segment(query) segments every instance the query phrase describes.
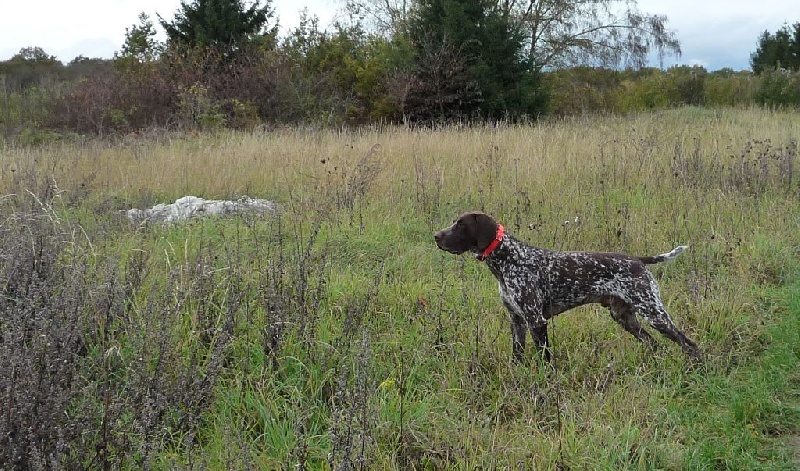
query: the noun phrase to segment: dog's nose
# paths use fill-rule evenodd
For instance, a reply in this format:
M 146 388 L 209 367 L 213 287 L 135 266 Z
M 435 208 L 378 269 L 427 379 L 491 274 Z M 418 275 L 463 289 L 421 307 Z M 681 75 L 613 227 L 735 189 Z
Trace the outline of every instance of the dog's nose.
M 434 238 L 437 243 L 440 242 L 440 241 L 442 237 L 443 236 L 442 231 L 438 231 L 434 233 Z

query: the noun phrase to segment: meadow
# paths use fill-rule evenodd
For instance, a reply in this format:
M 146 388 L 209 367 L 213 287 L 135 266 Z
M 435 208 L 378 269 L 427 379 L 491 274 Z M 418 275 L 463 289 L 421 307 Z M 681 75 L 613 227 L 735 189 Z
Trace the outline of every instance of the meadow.
M 423 131 L 396 127 L 330 131 L 288 129 L 190 134 L 159 132 L 0 150 L 0 468 L 314 469 L 796 469 L 800 463 L 800 183 L 797 154 L 800 114 L 756 108 L 719 110 L 684 108 L 627 116 L 598 116 L 544 121 L 524 126 L 467 126 Z M 652 267 L 674 322 L 702 347 L 706 357 L 698 365 L 654 331 L 660 346 L 654 353 L 620 328 L 598 304 L 563 313 L 550 324 L 553 363 L 513 363 L 509 323 L 490 272 L 470 256 L 456 256 L 437 250 L 431 235 L 468 209 L 490 212 L 520 239 L 545 248 L 657 254 L 684 243 L 691 248 L 675 261 Z M 183 195 L 231 199 L 246 195 L 275 201 L 281 209 L 273 215 L 198 219 L 170 226 L 130 223 L 121 211 L 175 200 Z

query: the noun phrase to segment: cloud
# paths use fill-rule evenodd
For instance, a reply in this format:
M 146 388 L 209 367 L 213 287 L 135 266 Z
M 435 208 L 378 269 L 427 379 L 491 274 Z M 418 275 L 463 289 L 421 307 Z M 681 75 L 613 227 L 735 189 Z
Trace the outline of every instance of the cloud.
M 108 37 L 100 37 L 91 39 L 83 39 L 67 47 L 55 50 L 51 54 L 55 55 L 65 62 L 69 61 L 80 55 L 91 58 L 99 57 L 104 58 L 110 58 L 122 47 Z

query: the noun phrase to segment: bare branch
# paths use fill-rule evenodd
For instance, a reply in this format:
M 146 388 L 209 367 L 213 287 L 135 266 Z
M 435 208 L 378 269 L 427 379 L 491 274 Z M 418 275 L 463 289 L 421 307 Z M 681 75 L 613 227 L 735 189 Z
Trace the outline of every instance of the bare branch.
M 661 59 L 668 54 L 680 55 L 680 45 L 673 32 L 666 28 L 667 18 L 661 15 L 650 15 L 639 11 L 635 0 L 527 0 L 523 3 L 498 1 L 497 8 L 512 8 L 511 13 L 527 36 L 527 53 L 532 66 L 538 70 L 563 66 L 586 65 L 602 65 L 612 67 L 627 65 L 641 66 L 645 64 L 650 53 L 656 51 Z

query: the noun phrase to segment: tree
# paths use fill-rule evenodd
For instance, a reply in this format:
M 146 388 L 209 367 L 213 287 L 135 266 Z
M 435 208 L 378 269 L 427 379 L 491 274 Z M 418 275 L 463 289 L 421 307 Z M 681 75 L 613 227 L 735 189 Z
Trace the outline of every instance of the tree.
M 65 68 L 65 76 L 69 79 L 73 80 L 78 78 L 96 76 L 106 75 L 112 71 L 112 61 L 107 59 L 99 58 L 91 58 L 80 55 L 70 61 Z
M 405 115 L 413 121 L 436 121 L 467 118 L 479 105 L 481 96 L 480 89 L 475 79 L 471 76 L 465 55 L 453 42 L 447 39 L 437 42 L 428 36 L 415 41 L 415 60 L 417 64 L 413 75 L 413 79 L 403 107 Z
M 800 22 L 796 22 L 791 28 L 786 24 L 774 34 L 765 31 L 759 36 L 757 49 L 750 57 L 750 61 L 752 69 L 755 73 L 760 73 L 766 70 L 780 67 L 795 70 L 800 69 Z
M 130 58 L 139 62 L 149 62 L 158 58 L 164 46 L 156 39 L 157 32 L 152 21 L 146 13 L 142 12 L 139 16 L 139 24 L 126 29 L 126 38 L 121 51 L 114 55 L 119 58 Z
M 10 62 L 37 64 L 52 65 L 59 62 L 57 58 L 48 54 L 40 47 L 26 47 L 21 49 L 18 53 L 11 57 Z
M 643 67 L 652 53 L 655 52 L 661 59 L 670 54 L 680 55 L 680 44 L 673 31 L 667 30 L 667 18 L 662 15 L 651 15 L 638 10 L 636 0 L 489 0 L 492 9 L 497 11 L 505 20 L 518 25 L 529 67 L 536 71 L 581 65 L 611 67 L 626 66 Z M 394 34 L 405 34 L 409 23 L 405 18 L 426 5 L 423 0 L 348 0 L 348 10 L 356 13 L 358 18 Z
M 479 116 L 483 118 L 501 118 L 509 115 L 514 116 L 536 114 L 541 103 L 536 94 L 538 87 L 535 74 L 524 60 L 522 36 L 515 22 L 496 7 L 494 0 L 419 0 L 409 20 L 409 37 L 415 49 L 418 78 L 418 88 L 412 98 L 432 106 L 430 111 L 437 111 L 440 116 L 446 118 Z
M 662 15 L 651 15 L 638 11 L 636 0 L 496 0 L 506 15 L 513 16 L 522 26 L 528 48 L 527 53 L 533 67 L 537 70 L 583 65 L 608 67 L 631 66 L 638 68 L 646 65 L 649 56 L 654 49 L 660 59 L 669 54 L 681 55 L 680 45 L 674 33 L 666 28 L 667 18 Z
M 7 61 L 0 61 L 0 75 L 6 75 L 6 86 L 13 85 L 21 89 L 40 85 L 44 85 L 53 80 L 59 80 L 64 68 L 63 64 L 54 56 L 48 54 L 40 47 L 24 47 Z
M 407 33 L 408 21 L 412 6 L 416 5 L 415 0 L 347 0 L 345 10 L 351 18 L 356 19 L 359 23 L 363 23 L 372 31 L 381 36 L 388 37 L 399 36 Z
M 273 15 L 269 0 L 262 7 L 261 0 L 256 0 L 248 6 L 241 0 L 193 0 L 189 3 L 185 0 L 181 0 L 181 6 L 172 22 L 165 21 L 159 14 L 160 24 L 165 28 L 170 44 L 203 49 L 214 48 L 227 56 L 231 55 L 260 35 L 267 33 L 275 33 L 275 27 L 270 31 L 266 30 L 267 23 Z

